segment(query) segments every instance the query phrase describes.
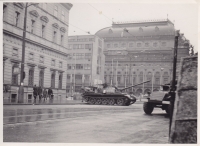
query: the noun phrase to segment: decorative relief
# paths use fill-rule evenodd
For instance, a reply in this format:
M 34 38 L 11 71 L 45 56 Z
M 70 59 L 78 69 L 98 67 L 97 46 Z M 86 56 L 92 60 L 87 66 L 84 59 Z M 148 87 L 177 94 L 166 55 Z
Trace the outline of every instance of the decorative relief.
M 61 27 L 60 30 L 61 31 L 64 33 L 66 32 L 66 29 L 63 27 Z
M 55 23 L 51 25 L 57 29 L 59 28 L 59 25 L 56 23 Z
M 30 14 L 36 17 L 40 16 L 39 15 L 37 11 L 35 10 L 33 10 L 29 12 Z
M 15 7 L 22 9 L 24 8 L 24 4 L 22 3 L 13 3 Z
M 45 22 L 48 23 L 49 21 L 48 17 L 44 16 L 41 16 L 40 19 Z

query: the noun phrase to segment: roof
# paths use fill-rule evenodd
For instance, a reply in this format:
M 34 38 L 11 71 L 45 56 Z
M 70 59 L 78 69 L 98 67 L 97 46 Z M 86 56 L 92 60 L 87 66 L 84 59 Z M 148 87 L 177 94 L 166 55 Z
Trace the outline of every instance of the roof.
M 122 23 L 116 22 L 113 23 L 112 26 L 104 28 L 96 32 L 95 36 L 96 35 L 103 38 L 106 37 L 124 37 L 143 36 L 147 36 L 166 35 L 174 35 L 175 30 L 174 27 L 173 23 L 167 19 L 165 20 L 156 21 L 130 22 L 126 22 Z

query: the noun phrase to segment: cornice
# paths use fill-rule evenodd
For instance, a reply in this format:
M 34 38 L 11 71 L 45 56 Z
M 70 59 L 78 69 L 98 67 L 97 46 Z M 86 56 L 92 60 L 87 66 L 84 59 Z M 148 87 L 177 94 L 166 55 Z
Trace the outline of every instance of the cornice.
M 31 62 L 27 62 L 27 65 L 33 67 L 37 66 L 35 63 Z
M 60 3 L 68 10 L 70 10 L 72 8 L 73 4 L 69 3 Z
M 40 64 L 39 63 L 38 68 L 43 69 L 48 68 L 45 66 Z
M 11 58 L 10 61 L 14 63 L 20 63 L 21 61 L 21 59 L 15 58 Z

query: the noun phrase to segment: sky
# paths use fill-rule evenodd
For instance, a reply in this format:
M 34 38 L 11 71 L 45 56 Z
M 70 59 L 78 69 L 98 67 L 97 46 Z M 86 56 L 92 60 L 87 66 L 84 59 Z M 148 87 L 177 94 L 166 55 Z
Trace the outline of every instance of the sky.
M 197 51 L 198 29 L 198 4 L 196 3 L 155 3 L 140 3 L 133 1 L 121 1 L 112 1 L 108 2 L 104 1 L 103 3 L 99 1 L 94 1 L 96 2 L 89 1 L 86 3 L 74 2 L 72 1 L 73 6 L 70 11 L 69 16 L 69 36 L 76 35 L 87 35 L 88 30 L 91 34 L 95 34 L 99 30 L 103 28 L 108 27 L 112 25 L 112 19 L 114 22 L 117 21 L 123 22 L 127 21 L 154 20 L 163 19 L 167 19 L 167 18 L 175 24 L 175 29 L 180 31 L 190 42 L 194 47 L 195 52 Z

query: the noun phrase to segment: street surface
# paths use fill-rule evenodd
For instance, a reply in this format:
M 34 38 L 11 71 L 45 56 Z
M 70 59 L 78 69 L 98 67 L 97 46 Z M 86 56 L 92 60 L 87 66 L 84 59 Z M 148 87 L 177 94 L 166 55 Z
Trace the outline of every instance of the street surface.
M 4 106 L 4 120 L 13 116 L 12 114 L 11 114 L 13 110 L 24 109 L 32 110 L 48 108 L 49 109 L 65 109 L 66 113 L 57 113 L 60 114 L 66 114 L 65 118 L 39 121 L 32 122 L 14 123 L 10 124 L 4 122 L 3 129 L 3 142 L 45 142 L 68 143 L 127 143 L 131 144 L 144 143 L 157 143 L 159 144 L 168 143 L 168 136 L 169 118 L 163 110 L 159 109 L 154 109 L 152 116 L 145 115 L 142 108 L 143 105 L 141 104 L 134 104 L 130 106 L 116 106 L 94 105 L 89 105 L 85 104 L 79 105 L 20 105 Z M 42 115 L 46 116 L 50 113 L 38 113 Z

